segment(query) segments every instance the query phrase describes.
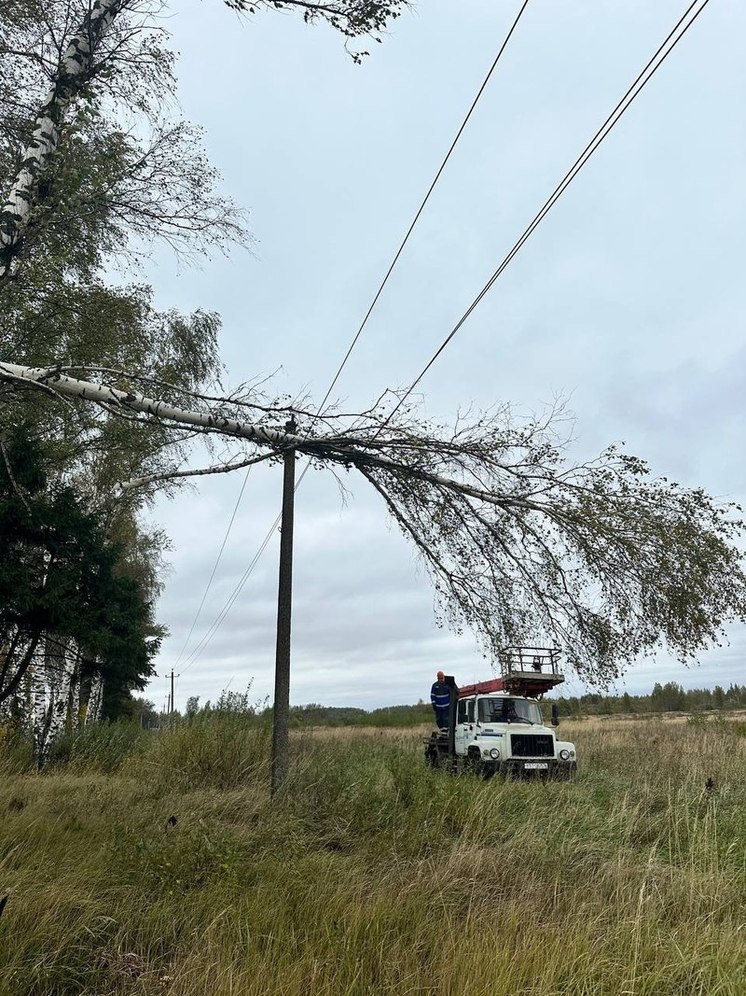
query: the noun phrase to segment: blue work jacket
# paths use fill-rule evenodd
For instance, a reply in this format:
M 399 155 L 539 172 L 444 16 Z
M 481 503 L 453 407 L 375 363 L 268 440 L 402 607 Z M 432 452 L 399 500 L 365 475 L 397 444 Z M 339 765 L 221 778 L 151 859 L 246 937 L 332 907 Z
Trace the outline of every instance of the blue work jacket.
M 450 687 L 443 682 L 437 681 L 431 686 L 431 702 L 434 709 L 447 709 L 450 704 Z

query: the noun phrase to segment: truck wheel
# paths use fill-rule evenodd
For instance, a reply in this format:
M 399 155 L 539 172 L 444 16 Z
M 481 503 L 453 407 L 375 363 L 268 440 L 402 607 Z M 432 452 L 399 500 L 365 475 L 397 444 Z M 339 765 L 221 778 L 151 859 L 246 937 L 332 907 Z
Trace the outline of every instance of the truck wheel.
M 430 767 L 436 769 L 440 767 L 440 757 L 437 749 L 433 746 L 427 746 L 425 750 L 425 758 Z
M 487 780 L 494 775 L 494 766 L 486 763 L 481 760 L 481 756 L 478 750 L 470 750 L 467 756 L 466 763 L 466 769 L 482 779 Z

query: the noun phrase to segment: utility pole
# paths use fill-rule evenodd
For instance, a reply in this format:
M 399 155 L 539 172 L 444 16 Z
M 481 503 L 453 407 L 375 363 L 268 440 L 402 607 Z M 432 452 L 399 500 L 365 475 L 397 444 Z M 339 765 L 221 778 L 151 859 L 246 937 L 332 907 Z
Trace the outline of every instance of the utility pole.
M 173 714 L 174 708 L 174 672 L 173 667 L 170 674 L 170 708 L 169 710 L 170 714 Z
M 294 506 L 295 476 L 295 448 L 287 448 L 283 457 L 283 488 L 279 569 L 277 627 L 271 770 L 271 795 L 275 794 L 280 787 L 288 771 L 290 661 Z M 285 426 L 287 432 L 295 433 L 297 426 L 292 418 Z

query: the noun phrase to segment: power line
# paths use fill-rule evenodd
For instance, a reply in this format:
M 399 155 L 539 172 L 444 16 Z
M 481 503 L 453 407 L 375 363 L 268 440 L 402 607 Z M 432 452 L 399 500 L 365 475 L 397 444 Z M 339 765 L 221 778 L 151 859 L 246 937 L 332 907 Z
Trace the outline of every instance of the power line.
M 213 637 L 232 607 L 259 559 L 279 524 L 281 516 L 278 515 L 264 539 L 235 588 L 209 628 L 187 658 L 182 673 L 192 666 L 211 641 Z
M 377 438 L 483 299 L 512 260 L 616 124 L 673 50 L 708 4 L 706 0 L 667 49 L 666 47 L 699 0 L 693 1 L 609 115 L 572 166 L 481 290 L 382 423 L 373 438 Z M 662 51 L 662 57 L 653 65 Z
M 619 120 L 660 67 L 710 1 L 705 0 L 670 46 L 666 47 L 699 1 L 694 0 L 680 18 L 597 131 L 482 289 L 380 426 L 373 438 L 377 438 L 489 291 L 499 277 Z M 412 223 L 389 269 L 320 406 L 321 410 L 353 349 L 423 208 L 484 88 L 527 4 L 527 0 L 520 9 L 515 21 L 460 129 Z M 187 666 L 191 666 L 199 653 L 208 643 L 234 603 L 280 522 L 278 516 L 224 608 L 190 658 Z M 308 469 L 307 465 L 299 479 L 296 491 Z
M 267 546 L 280 523 L 281 515 L 278 515 L 266 535 L 230 596 L 221 610 L 216 617 L 208 630 L 186 660 L 185 665 L 182 669 L 182 674 L 195 663 L 198 658 L 207 647 L 220 626 L 230 611 L 257 564 Z M 310 466 L 309 463 L 302 472 L 296 485 L 296 492 Z
M 524 0 L 505 38 L 480 87 L 418 209 L 404 236 L 366 313 L 341 362 L 319 407 L 321 412 L 359 339 L 408 241 L 411 234 L 421 215 L 453 152 L 496 68 L 530 0 Z
M 333 378 L 318 408 L 318 414 L 322 414 L 325 405 L 364 330 L 371 315 L 400 257 L 452 154 L 495 70 L 530 0 L 524 0 L 454 138 L 411 222 Z M 280 521 L 279 515 L 270 528 L 258 550 L 227 602 L 205 635 L 189 656 L 184 671 L 195 662 L 201 651 L 205 648 L 229 611 L 252 572 Z M 194 621 L 177 660 L 177 666 L 191 637 L 213 579 L 238 508 L 246 481 L 245 479 L 228 528 Z M 297 490 L 309 468 L 308 464 L 301 474 L 296 485 Z
M 246 471 L 243 482 L 218 553 L 198 608 L 184 643 L 179 653 L 174 668 L 178 667 L 182 660 L 184 653 L 193 633 L 209 592 L 226 545 L 244 493 L 251 469 L 250 465 Z

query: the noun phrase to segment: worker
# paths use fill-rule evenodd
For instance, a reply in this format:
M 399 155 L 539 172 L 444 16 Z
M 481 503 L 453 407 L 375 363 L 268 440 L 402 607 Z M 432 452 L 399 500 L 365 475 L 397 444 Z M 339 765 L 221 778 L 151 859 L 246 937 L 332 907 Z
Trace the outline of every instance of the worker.
M 507 699 L 502 701 L 502 716 L 500 717 L 500 721 L 505 722 L 515 722 L 519 718 L 517 714 L 514 700 L 510 699 Z
M 444 680 L 444 673 L 438 670 L 436 682 L 431 686 L 431 701 L 435 716 L 435 722 L 438 729 L 447 729 L 449 724 L 450 700 L 450 689 Z

